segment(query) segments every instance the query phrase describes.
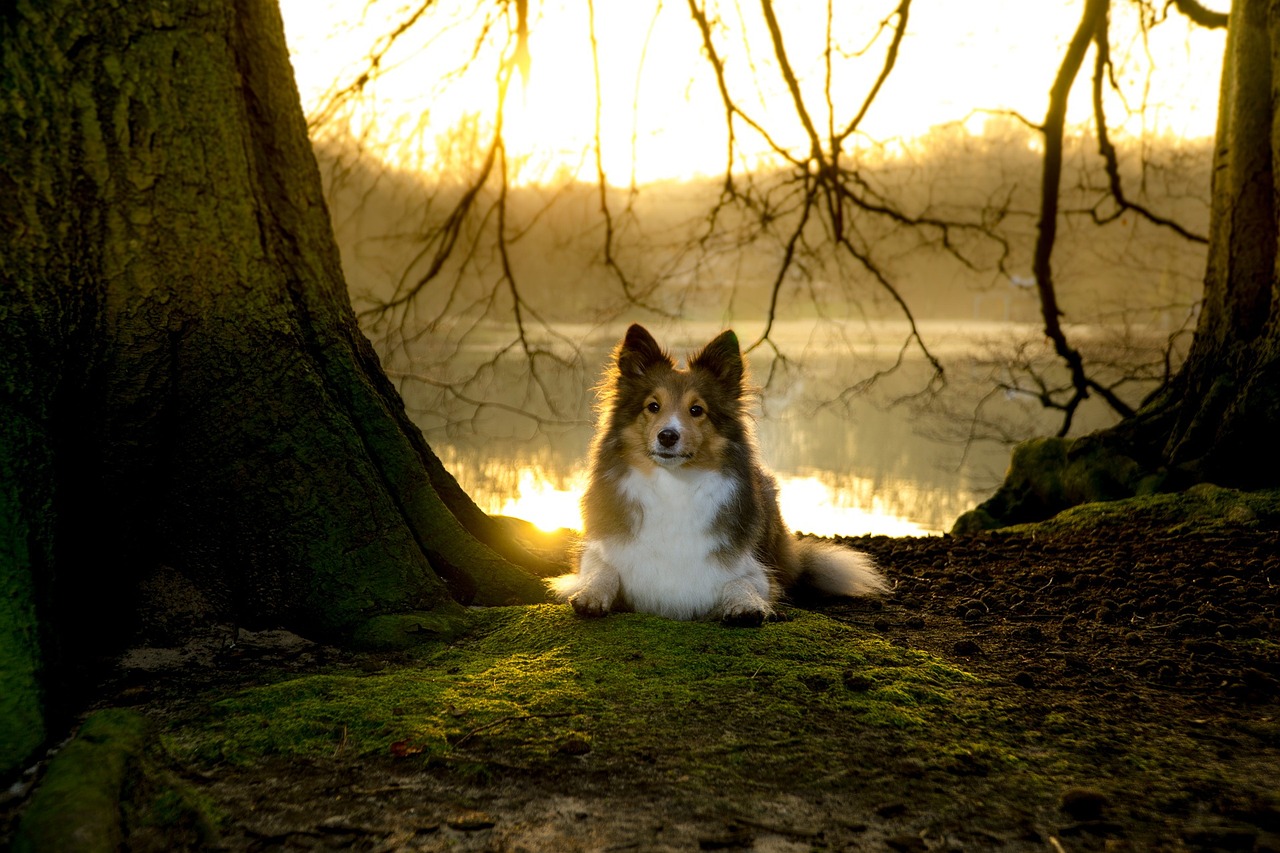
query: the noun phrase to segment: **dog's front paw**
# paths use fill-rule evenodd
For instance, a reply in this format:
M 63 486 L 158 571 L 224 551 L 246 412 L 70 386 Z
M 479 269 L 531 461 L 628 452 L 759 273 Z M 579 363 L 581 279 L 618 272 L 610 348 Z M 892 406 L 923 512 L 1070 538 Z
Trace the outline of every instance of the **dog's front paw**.
M 733 581 L 726 585 L 722 595 L 719 611 L 722 624 L 732 627 L 759 627 L 773 612 L 772 608 L 761 592 L 765 584 L 755 584 L 750 577 Z
M 591 618 L 599 618 L 608 614 L 612 602 L 600 596 L 593 594 L 589 591 L 584 591 L 570 597 L 569 602 L 576 613 L 580 616 Z
M 744 608 L 727 611 L 721 617 L 722 624 L 728 627 L 745 627 L 749 628 L 760 627 L 768 616 L 764 609 L 750 608 Z

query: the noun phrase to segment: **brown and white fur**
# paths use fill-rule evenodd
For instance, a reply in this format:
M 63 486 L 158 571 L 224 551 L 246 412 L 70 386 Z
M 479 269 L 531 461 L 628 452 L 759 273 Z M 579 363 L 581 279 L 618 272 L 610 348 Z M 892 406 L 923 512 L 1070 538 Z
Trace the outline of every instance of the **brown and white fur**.
M 826 542 L 794 539 L 784 524 L 778 506 L 776 481 L 761 464 L 746 408 L 749 402 L 744 363 L 735 333 L 726 330 L 690 359 L 682 370 L 643 327 L 633 324 L 614 352 L 613 365 L 604 378 L 602 418 L 592 448 L 590 483 L 583 499 L 584 535 L 576 572 L 549 580 L 554 595 L 585 616 L 601 616 L 612 610 L 632 610 L 685 620 L 714 617 L 731 624 L 758 625 L 773 612 L 773 604 L 789 589 L 802 584 L 830 594 L 856 596 L 880 593 L 886 586 L 871 559 L 861 552 Z

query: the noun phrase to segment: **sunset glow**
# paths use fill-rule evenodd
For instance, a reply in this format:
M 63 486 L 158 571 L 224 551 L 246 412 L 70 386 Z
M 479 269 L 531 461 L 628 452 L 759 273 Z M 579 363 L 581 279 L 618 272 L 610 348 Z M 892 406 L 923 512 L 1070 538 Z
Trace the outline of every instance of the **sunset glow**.
M 530 66 L 527 84 L 516 74 L 505 99 L 504 135 L 516 182 L 574 176 L 595 180 L 596 72 L 599 68 L 601 160 L 607 179 L 615 185 L 720 173 L 726 166 L 725 110 L 686 3 L 594 3 L 595 56 L 593 60 L 591 3 L 530 0 L 528 21 Z M 938 123 L 961 122 L 972 132 L 981 132 L 983 110 L 1013 110 L 1033 121 L 1043 118 L 1047 93 L 1081 10 L 1082 2 L 1037 3 L 1003 0 L 963 3 L 915 0 L 896 66 L 866 116 L 855 144 L 921 136 Z M 438 167 L 443 161 L 440 144 L 468 113 L 487 123 L 496 114 L 498 65 L 514 43 L 515 4 L 435 3 L 381 60 L 379 74 L 345 115 L 353 132 L 400 166 Z M 1176 14 L 1142 38 L 1130 3 L 1113 9 L 1113 57 L 1126 99 L 1112 97 L 1108 109 L 1113 126 L 1131 134 L 1206 136 L 1213 132 L 1223 32 L 1192 28 Z M 831 31 L 839 34 L 831 84 L 835 116 L 824 114 L 826 3 L 777 4 L 787 50 L 817 127 L 844 126 L 855 115 L 880 72 L 890 38 L 896 2 L 885 2 L 875 9 L 838 3 Z M 333 92 L 359 78 L 381 37 L 407 19 L 413 7 L 387 0 L 336 0 L 323 12 L 310 0 L 281 0 L 304 109 L 314 116 Z M 773 55 L 760 11 L 744 3 L 707 7 L 728 85 L 740 107 L 780 144 L 803 154 L 807 142 Z M 765 155 L 767 144 L 739 119 L 737 140 L 748 157 Z M 1070 103 L 1070 120 L 1080 124 L 1090 116 L 1085 72 Z M 1147 53 L 1159 71 L 1145 74 Z
M 942 532 L 896 514 L 887 501 L 873 501 L 870 506 L 859 505 L 858 496 L 829 486 L 815 476 L 779 476 L 781 514 L 798 530 L 823 536 L 872 534 L 894 536 L 916 536 Z M 555 484 L 544 472 L 534 468 L 521 469 L 516 494 L 504 498 L 496 496 L 487 510 L 495 514 L 523 519 L 548 532 L 563 528 L 582 530 L 580 501 L 587 484 L 586 471 L 579 471 L 567 486 Z
M 586 471 L 580 472 L 572 478 L 572 482 L 567 489 L 559 486 L 538 469 L 527 468 L 520 471 L 519 482 L 515 495 L 501 499 L 501 505 L 490 508 L 490 512 L 500 515 L 518 518 L 528 521 L 543 531 L 552 532 L 562 528 L 581 530 L 582 524 L 580 501 L 586 486 Z

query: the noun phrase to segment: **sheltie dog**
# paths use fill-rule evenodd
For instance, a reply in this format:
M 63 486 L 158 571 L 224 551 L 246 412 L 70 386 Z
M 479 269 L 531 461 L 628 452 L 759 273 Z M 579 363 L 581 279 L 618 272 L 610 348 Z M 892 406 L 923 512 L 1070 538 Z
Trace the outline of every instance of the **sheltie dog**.
M 616 349 L 601 386 L 602 418 L 592 445 L 590 481 L 583 498 L 584 534 L 575 572 L 549 580 L 552 593 L 584 616 L 600 616 L 615 610 L 632 610 L 684 620 L 718 618 L 729 625 L 761 625 L 785 591 L 804 585 L 829 594 L 855 596 L 880 593 L 886 585 L 869 556 L 829 542 L 793 538 L 780 516 L 775 478 L 761 465 L 747 410 L 750 399 L 744 362 L 735 333 L 725 330 L 680 369 L 643 326 L 632 325 Z

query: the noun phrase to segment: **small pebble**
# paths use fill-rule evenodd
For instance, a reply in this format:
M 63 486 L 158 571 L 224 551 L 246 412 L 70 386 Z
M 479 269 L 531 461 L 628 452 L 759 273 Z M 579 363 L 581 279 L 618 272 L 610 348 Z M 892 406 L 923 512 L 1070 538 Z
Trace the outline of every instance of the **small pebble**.
M 1077 821 L 1090 821 L 1100 819 L 1109 802 L 1107 795 L 1095 789 L 1082 787 L 1069 789 L 1062 794 L 1060 801 L 1060 809 Z
M 496 820 L 486 812 L 472 811 L 460 814 L 447 821 L 447 826 L 455 830 L 465 832 L 472 832 L 491 828 L 496 825 Z
M 926 843 L 918 836 L 907 834 L 900 835 L 886 838 L 884 843 L 889 849 L 903 853 L 923 853 L 928 850 Z

